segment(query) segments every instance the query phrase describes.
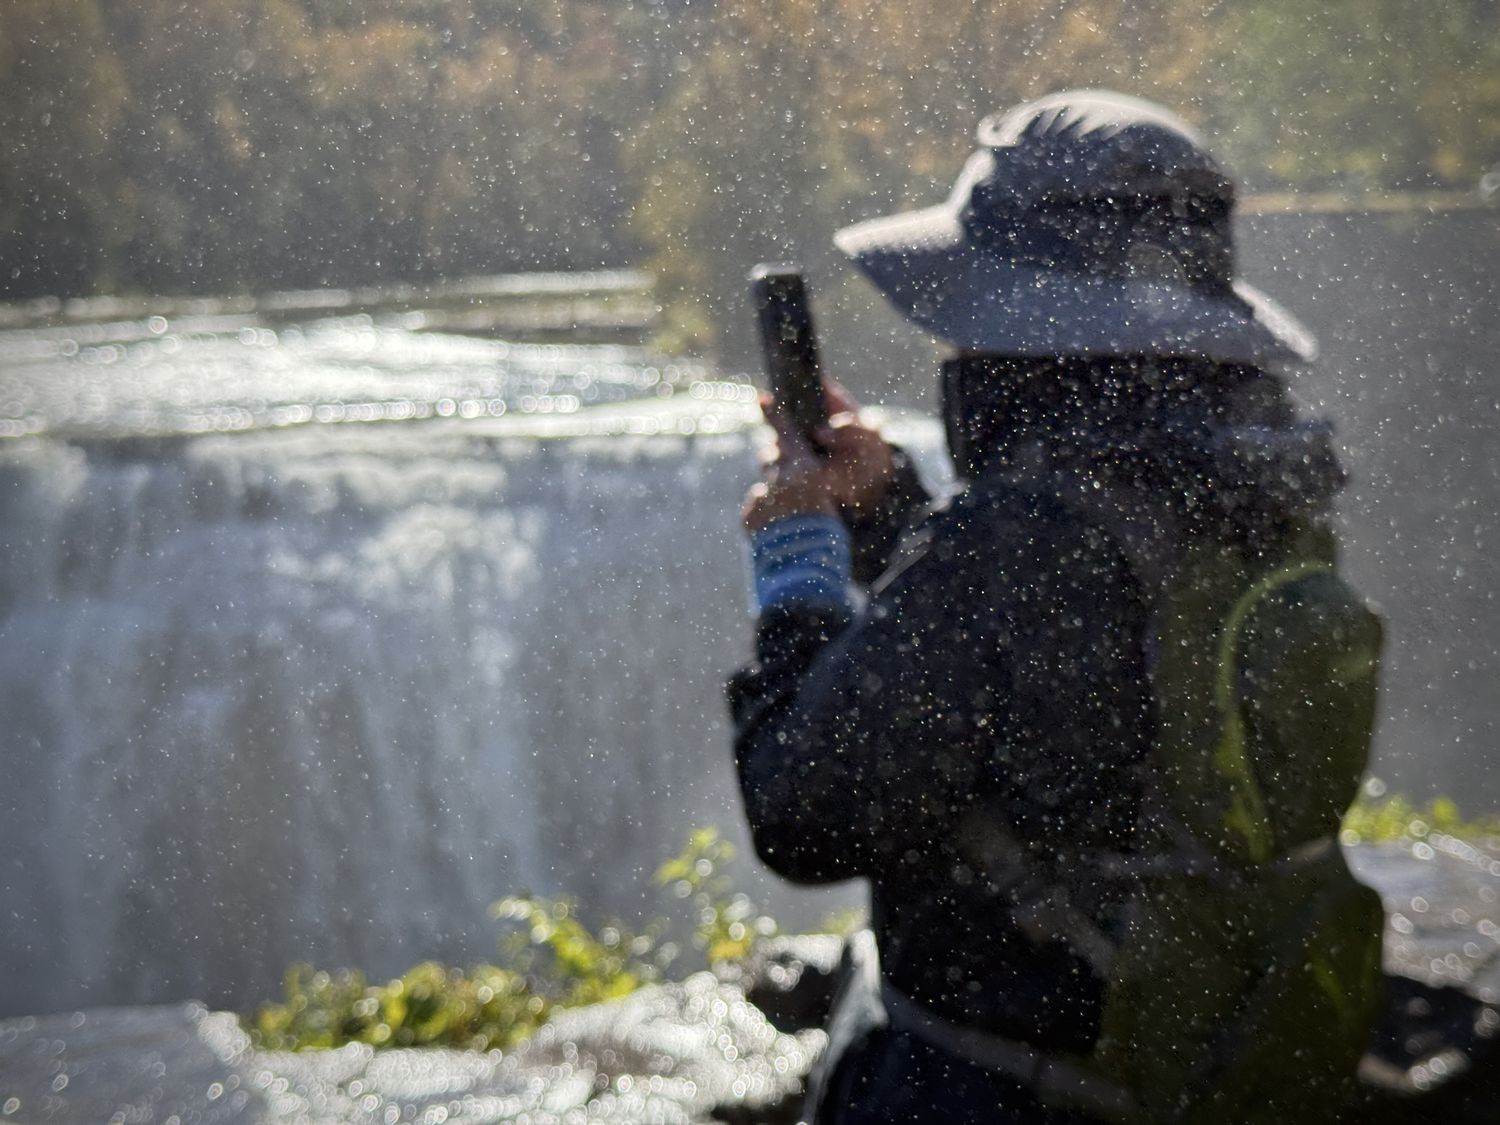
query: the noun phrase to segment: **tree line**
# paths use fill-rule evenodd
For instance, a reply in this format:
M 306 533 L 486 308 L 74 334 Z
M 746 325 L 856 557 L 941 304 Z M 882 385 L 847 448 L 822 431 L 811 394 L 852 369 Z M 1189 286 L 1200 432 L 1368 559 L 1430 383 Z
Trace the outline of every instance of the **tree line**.
M 1350 192 L 1470 186 L 1500 158 L 1500 7 L 1495 0 L 1328 0 L 1320 6 L 1281 0 L 547 0 L 10 0 L 0 10 L 0 297 L 133 291 L 173 293 L 372 283 L 502 271 L 637 265 L 657 270 L 680 346 L 711 346 L 753 260 L 787 256 L 826 262 L 829 234 L 843 223 L 940 198 L 969 149 L 979 117 L 1025 98 L 1072 86 L 1106 86 L 1164 101 L 1204 128 L 1248 188 Z

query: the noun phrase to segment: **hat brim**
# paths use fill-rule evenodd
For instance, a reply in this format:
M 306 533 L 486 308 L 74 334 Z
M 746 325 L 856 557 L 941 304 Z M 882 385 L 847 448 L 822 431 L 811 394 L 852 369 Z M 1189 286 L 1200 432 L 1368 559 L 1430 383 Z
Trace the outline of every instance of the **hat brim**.
M 1027 356 L 1080 355 L 1142 355 L 1203 357 L 1218 362 L 1261 366 L 1310 362 L 1317 353 L 1316 341 L 1303 325 L 1258 289 L 1238 281 L 1229 292 L 1213 293 L 1158 279 L 1108 277 L 1022 266 L 986 253 L 967 239 L 955 208 L 949 205 L 868 221 L 840 230 L 833 240 L 900 311 L 921 327 L 962 351 Z

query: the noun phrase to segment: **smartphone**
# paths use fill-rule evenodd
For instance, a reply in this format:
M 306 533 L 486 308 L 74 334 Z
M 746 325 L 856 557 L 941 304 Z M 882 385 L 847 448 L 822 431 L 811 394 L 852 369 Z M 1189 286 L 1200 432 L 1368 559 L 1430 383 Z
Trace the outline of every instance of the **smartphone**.
M 756 311 L 770 389 L 780 407 L 787 412 L 798 429 L 809 436 L 826 422 L 828 416 L 815 337 L 803 274 L 797 265 L 764 263 L 755 267 L 750 276 L 752 302 Z

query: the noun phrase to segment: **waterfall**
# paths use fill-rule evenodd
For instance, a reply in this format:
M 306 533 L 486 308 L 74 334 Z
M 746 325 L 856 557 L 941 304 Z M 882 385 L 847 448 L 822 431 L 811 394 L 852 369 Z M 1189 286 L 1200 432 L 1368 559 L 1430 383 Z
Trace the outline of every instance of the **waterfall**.
M 601 911 L 648 913 L 651 874 L 697 824 L 715 823 L 744 845 L 721 682 L 749 650 L 736 509 L 754 469 L 752 433 L 544 438 L 437 421 L 402 425 L 325 427 L 145 441 L 19 439 L 0 448 L 0 681 L 8 778 L 1 827 L 0 1014 L 193 997 L 239 1006 L 277 994 L 284 967 L 298 959 L 392 975 L 420 959 L 476 960 L 494 952 L 486 905 L 514 889 L 573 894 Z M 753 871 L 751 891 L 809 922 L 840 901 L 795 894 Z

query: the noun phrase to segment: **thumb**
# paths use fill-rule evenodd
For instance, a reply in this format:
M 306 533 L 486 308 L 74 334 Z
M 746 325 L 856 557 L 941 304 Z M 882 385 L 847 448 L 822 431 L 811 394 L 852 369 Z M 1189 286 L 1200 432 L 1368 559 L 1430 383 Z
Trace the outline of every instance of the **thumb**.
M 830 416 L 846 413 L 857 414 L 860 409 L 860 404 L 844 386 L 836 380 L 830 377 L 824 377 L 822 381 L 825 398 Z

